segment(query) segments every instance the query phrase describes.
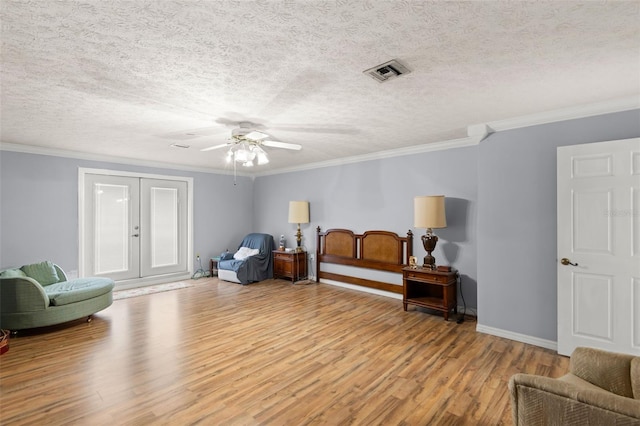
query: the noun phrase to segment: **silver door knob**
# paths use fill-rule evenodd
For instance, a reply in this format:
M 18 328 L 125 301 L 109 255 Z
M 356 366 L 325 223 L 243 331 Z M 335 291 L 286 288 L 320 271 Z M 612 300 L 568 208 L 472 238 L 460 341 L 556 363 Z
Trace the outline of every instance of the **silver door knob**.
M 566 266 L 567 265 L 578 266 L 578 264 L 577 263 L 573 263 L 567 258 L 562 258 L 561 260 L 561 264 Z

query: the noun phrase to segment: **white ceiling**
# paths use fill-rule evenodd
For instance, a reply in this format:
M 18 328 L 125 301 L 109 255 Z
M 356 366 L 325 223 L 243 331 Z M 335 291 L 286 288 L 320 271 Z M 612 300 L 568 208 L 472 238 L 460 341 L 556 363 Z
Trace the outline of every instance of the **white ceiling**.
M 5 144 L 27 145 L 198 168 L 225 170 L 224 150 L 201 152 L 201 148 L 226 142 L 236 121 L 250 121 L 277 140 L 303 145 L 301 152 L 267 148 L 272 163 L 254 168 L 260 173 L 466 137 L 469 125 L 625 98 L 640 98 L 640 2 L 509 2 L 301 0 L 265 1 L 128 0 L 124 1 L 14 1 L 0 0 L 2 25 L 1 140 Z M 392 59 L 399 60 L 413 72 L 381 84 L 366 76 L 362 71 Z M 191 145 L 188 150 L 169 147 L 174 142 Z

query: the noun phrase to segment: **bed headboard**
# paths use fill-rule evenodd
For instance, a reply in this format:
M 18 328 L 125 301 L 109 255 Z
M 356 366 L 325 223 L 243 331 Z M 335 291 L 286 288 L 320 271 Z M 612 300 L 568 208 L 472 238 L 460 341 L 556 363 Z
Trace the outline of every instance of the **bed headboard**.
M 362 234 L 358 234 L 346 229 L 330 229 L 324 232 L 318 226 L 317 231 L 316 258 L 316 282 L 323 278 L 364 286 L 397 293 L 402 293 L 402 286 L 378 281 L 322 271 L 320 263 L 331 263 L 384 271 L 402 273 L 402 268 L 408 266 L 410 256 L 412 256 L 413 234 L 409 229 L 406 237 L 401 237 L 392 232 L 379 230 L 367 231 Z

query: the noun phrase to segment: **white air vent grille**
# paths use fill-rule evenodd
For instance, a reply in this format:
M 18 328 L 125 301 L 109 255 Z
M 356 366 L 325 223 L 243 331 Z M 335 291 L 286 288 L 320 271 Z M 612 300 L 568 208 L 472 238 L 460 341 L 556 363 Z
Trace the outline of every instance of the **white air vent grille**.
M 190 145 L 182 144 L 178 143 L 174 143 L 169 146 L 176 148 L 186 149 L 190 148 Z
M 411 72 L 408 68 L 403 65 L 396 60 L 392 60 L 374 67 L 364 71 L 363 73 L 367 74 L 375 80 L 381 83 L 400 76 Z

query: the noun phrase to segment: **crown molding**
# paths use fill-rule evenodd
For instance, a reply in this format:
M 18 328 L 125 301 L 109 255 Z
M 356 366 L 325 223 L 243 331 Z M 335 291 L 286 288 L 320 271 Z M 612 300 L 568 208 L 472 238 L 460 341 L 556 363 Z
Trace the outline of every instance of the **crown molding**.
M 381 151 L 338 159 L 302 165 L 256 173 L 255 176 L 263 176 L 303 171 L 313 169 L 344 165 L 361 162 L 423 153 L 463 147 L 477 145 L 481 139 L 475 135 L 462 138 L 406 147 L 390 150 Z
M 496 131 L 504 131 L 557 122 L 631 110 L 640 109 L 640 96 L 630 96 L 599 103 L 587 104 L 507 119 L 471 125 L 467 127 L 468 137 L 420 145 L 327 161 L 255 173 L 255 177 L 303 171 L 314 169 L 355 163 L 360 162 L 422 153 L 477 145 Z
M 503 131 L 570 120 L 631 110 L 640 109 L 640 95 L 614 99 L 605 102 L 586 104 L 543 112 L 501 120 L 493 121 L 485 124 L 495 131 Z
M 233 171 L 190 166 L 171 163 L 143 160 L 135 159 L 124 157 L 113 156 L 52 148 L 38 146 L 8 143 L 0 142 L 0 151 L 7 151 L 31 154 L 52 156 L 66 158 L 122 164 L 167 169 L 181 171 L 208 173 L 227 175 L 234 175 Z M 255 175 L 239 172 L 235 175 L 245 177 L 253 177 Z
M 296 172 L 401 156 L 411 155 L 476 145 L 488 137 L 491 133 L 557 122 L 631 110 L 640 109 L 640 95 L 614 99 L 604 102 L 587 104 L 506 119 L 471 125 L 467 127 L 468 137 L 407 147 L 303 165 L 268 170 L 263 172 L 257 171 L 251 173 L 237 172 L 237 176 L 256 178 L 256 177 Z M 233 171 L 209 168 L 195 167 L 170 163 L 148 161 L 121 157 L 100 155 L 87 153 L 28 145 L 5 143 L 0 142 L 0 150 L 87 160 L 185 171 L 229 175 L 233 175 Z

